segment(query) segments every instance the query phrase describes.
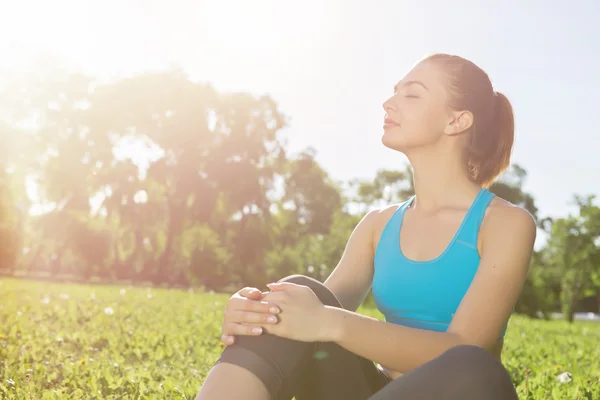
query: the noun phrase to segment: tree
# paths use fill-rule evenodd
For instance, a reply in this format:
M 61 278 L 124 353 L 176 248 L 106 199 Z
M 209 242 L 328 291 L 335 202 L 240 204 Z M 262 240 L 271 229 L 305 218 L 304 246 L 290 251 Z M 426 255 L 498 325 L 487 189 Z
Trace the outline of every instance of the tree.
M 0 269 L 10 270 L 14 270 L 22 247 L 23 232 L 22 227 L 19 223 L 19 213 L 15 205 L 13 197 L 10 188 L 9 177 L 5 170 L 0 167 Z
M 553 222 L 551 230 L 551 235 L 545 250 L 545 256 L 547 265 L 558 273 L 561 279 L 561 286 L 560 299 L 565 319 L 571 323 L 578 303 L 584 296 L 596 295 L 600 290 L 600 249 L 598 245 L 600 238 L 600 208 L 593 204 L 594 195 L 583 198 L 575 195 L 575 201 L 579 208 L 579 215 L 558 219 Z
M 294 213 L 294 219 L 299 225 L 297 232 L 303 235 L 320 234 L 324 235 L 329 233 L 334 213 L 341 208 L 342 199 L 339 190 L 331 180 L 328 175 L 315 160 L 315 149 L 309 149 L 300 153 L 298 157 L 288 162 L 285 175 L 285 193 L 282 200 L 289 205 Z
M 410 165 L 405 165 L 404 169 L 399 171 L 383 169 L 378 170 L 373 180 L 352 180 L 350 183 L 351 188 L 355 191 L 354 201 L 361 205 L 362 213 L 366 212 L 369 208 L 386 206 L 406 200 L 415 193 L 414 188 L 413 173 Z

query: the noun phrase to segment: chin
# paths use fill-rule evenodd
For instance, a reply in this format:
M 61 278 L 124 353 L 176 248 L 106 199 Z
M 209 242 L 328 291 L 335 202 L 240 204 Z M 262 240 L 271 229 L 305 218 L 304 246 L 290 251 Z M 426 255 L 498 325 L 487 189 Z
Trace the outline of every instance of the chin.
M 398 134 L 398 132 L 385 132 L 385 130 L 381 138 L 381 141 L 384 146 L 390 149 L 397 151 L 406 155 L 406 152 L 409 152 L 413 149 L 429 145 L 425 141 L 424 143 L 422 138 L 417 137 L 414 135 L 411 136 L 409 133 L 403 132 L 403 134 Z
M 384 146 L 393 150 L 400 151 L 402 151 L 403 147 L 401 141 L 397 139 L 399 138 L 397 136 L 385 133 L 381 136 L 381 141 Z

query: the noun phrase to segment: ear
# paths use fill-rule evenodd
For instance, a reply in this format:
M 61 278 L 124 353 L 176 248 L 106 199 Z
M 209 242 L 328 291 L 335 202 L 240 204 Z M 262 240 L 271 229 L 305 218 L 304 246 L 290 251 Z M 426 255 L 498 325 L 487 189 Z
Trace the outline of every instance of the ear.
M 474 120 L 471 112 L 467 110 L 461 111 L 455 111 L 451 112 L 449 121 L 444 130 L 445 134 L 452 136 L 461 134 L 469 130 L 473 125 Z

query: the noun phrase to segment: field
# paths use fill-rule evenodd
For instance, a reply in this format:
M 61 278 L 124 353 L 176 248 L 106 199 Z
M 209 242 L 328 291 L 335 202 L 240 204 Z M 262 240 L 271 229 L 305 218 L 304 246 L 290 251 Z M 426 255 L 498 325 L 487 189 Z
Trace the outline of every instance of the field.
M 0 399 L 194 399 L 205 376 L 222 349 L 218 339 L 222 311 L 228 296 L 190 291 L 142 288 L 54 284 L 6 279 L 0 279 Z M 570 325 L 561 321 L 537 321 L 514 315 L 509 326 L 503 359 L 522 399 L 600 399 L 600 324 L 581 322 Z M 361 312 L 376 316 L 374 309 L 361 308 Z M 568 373 L 571 379 L 558 379 Z

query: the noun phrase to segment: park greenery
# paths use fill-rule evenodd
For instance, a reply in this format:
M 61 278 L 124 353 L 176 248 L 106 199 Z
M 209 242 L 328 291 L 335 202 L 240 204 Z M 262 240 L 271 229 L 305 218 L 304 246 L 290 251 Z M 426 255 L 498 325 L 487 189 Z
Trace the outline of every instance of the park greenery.
M 87 400 L 148 399 L 194 399 L 207 375 L 224 348 L 219 339 L 224 307 L 229 295 L 206 292 L 199 288 L 180 289 L 115 285 L 52 283 L 4 278 L 0 280 L 0 399 L 83 399 Z M 600 396 L 600 324 L 588 321 L 547 321 L 514 314 L 509 322 L 502 359 L 521 400 L 597 400 Z M 383 317 L 372 305 L 362 305 L 358 312 L 378 318 Z

